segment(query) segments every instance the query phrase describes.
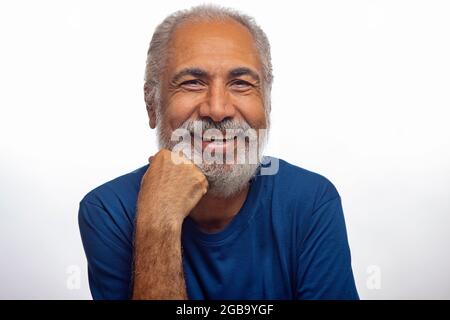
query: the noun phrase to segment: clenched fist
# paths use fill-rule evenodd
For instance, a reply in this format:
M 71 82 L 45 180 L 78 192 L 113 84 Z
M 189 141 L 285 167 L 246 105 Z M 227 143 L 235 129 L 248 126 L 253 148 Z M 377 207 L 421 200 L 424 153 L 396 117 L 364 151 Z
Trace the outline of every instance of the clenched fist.
M 182 223 L 184 219 L 206 193 L 208 189 L 208 182 L 201 170 L 185 157 L 179 154 L 174 153 L 166 149 L 162 149 L 152 158 L 151 163 L 141 182 L 141 187 L 138 200 L 138 205 L 141 218 L 145 219 L 147 215 L 152 215 L 153 219 L 162 219 L 162 221 Z

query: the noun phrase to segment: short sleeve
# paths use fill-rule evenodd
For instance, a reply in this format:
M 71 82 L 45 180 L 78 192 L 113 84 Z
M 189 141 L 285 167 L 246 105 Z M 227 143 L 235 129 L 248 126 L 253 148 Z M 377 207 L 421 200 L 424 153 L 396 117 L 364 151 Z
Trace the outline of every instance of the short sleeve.
M 109 300 L 116 299 L 129 299 L 131 295 L 132 248 L 132 245 L 124 233 L 115 217 L 105 208 L 100 204 L 93 203 L 89 200 L 83 199 L 80 203 L 78 216 L 80 232 L 88 264 L 88 269 L 89 285 L 93 299 L 105 299 Z
M 359 299 L 353 276 L 350 253 L 341 201 L 341 199 L 336 191 L 337 196 L 328 200 L 328 199 L 312 212 L 309 221 L 306 235 L 299 247 L 299 251 L 297 263 L 296 299 L 331 300 L 350 300 Z

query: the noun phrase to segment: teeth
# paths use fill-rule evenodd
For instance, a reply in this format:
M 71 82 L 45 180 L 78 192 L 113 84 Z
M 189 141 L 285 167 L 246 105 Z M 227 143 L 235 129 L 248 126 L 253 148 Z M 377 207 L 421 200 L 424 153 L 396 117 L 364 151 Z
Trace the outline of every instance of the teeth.
M 234 139 L 234 137 L 230 137 L 221 139 L 217 139 L 214 137 L 203 137 L 203 140 L 206 141 L 229 141 Z
M 195 134 L 194 139 L 200 139 L 204 141 L 211 142 L 213 141 L 218 142 L 223 142 L 230 141 L 235 139 L 235 136 L 226 137 L 225 135 L 222 139 L 212 136 L 203 136 L 201 137 L 196 135 Z

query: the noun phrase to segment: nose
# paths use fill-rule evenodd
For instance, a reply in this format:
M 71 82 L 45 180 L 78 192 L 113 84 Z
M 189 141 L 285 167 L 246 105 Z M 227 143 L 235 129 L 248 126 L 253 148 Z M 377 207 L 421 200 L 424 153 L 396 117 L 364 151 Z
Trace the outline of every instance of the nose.
M 206 100 L 200 105 L 199 116 L 203 118 L 203 117 L 207 117 L 211 118 L 214 122 L 220 122 L 226 118 L 230 118 L 234 117 L 235 113 L 235 108 L 230 100 L 230 95 L 227 91 L 225 86 L 221 82 L 216 82 L 210 86 Z

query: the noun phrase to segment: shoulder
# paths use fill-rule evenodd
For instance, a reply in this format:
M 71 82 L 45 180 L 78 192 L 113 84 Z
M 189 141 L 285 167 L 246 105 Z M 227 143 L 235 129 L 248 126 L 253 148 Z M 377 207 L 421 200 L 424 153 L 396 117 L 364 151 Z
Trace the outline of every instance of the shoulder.
M 93 226 L 109 225 L 113 224 L 131 230 L 136 212 L 136 205 L 142 177 L 146 171 L 148 165 L 142 167 L 104 183 L 90 191 L 81 199 L 79 206 L 79 213 L 78 217 L 80 226 L 89 224 Z
M 298 201 L 303 205 L 309 207 L 312 209 L 317 207 L 324 203 L 339 197 L 339 193 L 333 183 L 326 177 L 319 173 L 311 171 L 278 158 L 270 157 L 271 161 L 278 162 L 278 171 L 272 176 L 273 184 L 273 193 L 277 194 L 286 200 L 287 199 Z
M 88 203 L 103 207 L 108 207 L 112 202 L 121 200 L 126 202 L 132 200 L 133 197 L 137 197 L 139 190 L 141 180 L 149 165 L 146 165 L 131 172 L 122 175 L 100 185 L 87 193 L 81 200 L 82 203 Z
M 280 231 L 280 237 L 286 239 L 286 243 L 291 244 L 290 248 L 298 254 L 299 249 L 307 238 L 315 235 L 326 234 L 323 232 L 333 233 L 333 237 L 342 236 L 343 219 L 340 196 L 335 186 L 328 178 L 323 175 L 292 164 L 284 160 L 278 159 L 279 165 L 278 171 L 275 175 L 266 177 L 267 184 L 271 193 L 271 213 L 272 223 L 276 225 L 276 229 Z
M 81 234 L 85 247 L 94 248 L 101 242 L 113 247 L 118 248 L 122 245 L 126 248 L 131 248 L 132 242 L 133 224 L 136 212 L 136 204 L 141 180 L 148 166 L 147 165 L 109 181 L 95 188 L 86 194 L 80 202 L 78 216 L 78 221 Z

